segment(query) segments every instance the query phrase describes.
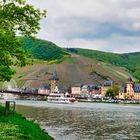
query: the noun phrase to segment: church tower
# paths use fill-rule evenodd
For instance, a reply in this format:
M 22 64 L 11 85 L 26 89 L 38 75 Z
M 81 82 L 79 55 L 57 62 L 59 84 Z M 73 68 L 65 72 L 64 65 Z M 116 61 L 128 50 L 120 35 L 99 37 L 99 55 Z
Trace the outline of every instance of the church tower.
M 134 88 L 133 90 L 134 83 L 131 77 L 128 77 L 128 79 L 126 85 L 126 92 L 130 99 L 133 98 L 134 94 Z
M 59 78 L 56 71 L 55 71 L 51 77 L 50 79 L 51 83 L 51 92 L 55 92 L 55 90 L 58 84 Z

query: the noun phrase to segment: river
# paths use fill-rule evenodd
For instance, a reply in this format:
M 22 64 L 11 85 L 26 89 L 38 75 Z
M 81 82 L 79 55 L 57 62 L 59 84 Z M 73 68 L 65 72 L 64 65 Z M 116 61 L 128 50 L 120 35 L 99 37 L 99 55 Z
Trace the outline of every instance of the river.
M 18 106 L 17 104 L 16 111 L 17 111 L 22 114 L 28 118 L 32 120 L 36 120 L 40 125 L 43 128 L 53 137 L 57 140 L 140 140 L 140 105 L 126 105 L 120 104 L 90 103 L 86 103 L 64 104 L 54 104 L 41 101 L 17 101 Z

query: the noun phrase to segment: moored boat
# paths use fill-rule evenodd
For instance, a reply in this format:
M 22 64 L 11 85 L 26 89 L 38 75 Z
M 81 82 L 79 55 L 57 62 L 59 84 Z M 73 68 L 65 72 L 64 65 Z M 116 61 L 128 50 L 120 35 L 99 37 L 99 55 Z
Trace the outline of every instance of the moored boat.
M 48 97 L 48 102 L 53 103 L 61 103 L 66 104 L 78 102 L 77 101 L 75 98 L 67 97 L 62 93 L 51 93 Z

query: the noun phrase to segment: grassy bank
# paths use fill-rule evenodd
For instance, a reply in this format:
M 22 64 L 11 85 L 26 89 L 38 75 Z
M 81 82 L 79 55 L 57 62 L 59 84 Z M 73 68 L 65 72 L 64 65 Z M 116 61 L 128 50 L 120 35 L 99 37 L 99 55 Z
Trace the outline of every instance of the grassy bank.
M 5 116 L 3 112 L 4 112 L 4 109 L 1 105 L 0 108 L 0 140 L 53 140 L 47 133 L 43 132 L 44 131 L 40 129 L 39 125 L 31 121 L 26 120 L 26 118 L 16 113 L 14 115 L 12 114 Z

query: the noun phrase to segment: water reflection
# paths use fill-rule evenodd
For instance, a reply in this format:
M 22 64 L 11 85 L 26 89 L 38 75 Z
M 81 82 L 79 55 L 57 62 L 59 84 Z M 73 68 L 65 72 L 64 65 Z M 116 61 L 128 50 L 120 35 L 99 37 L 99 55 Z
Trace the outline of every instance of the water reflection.
M 46 129 L 49 134 L 53 136 L 55 139 L 60 140 L 95 140 L 114 139 L 118 140 L 125 139 L 133 139 L 139 140 L 140 138 L 140 109 L 139 107 L 131 106 L 115 105 L 91 104 L 89 105 L 81 103 L 81 104 L 74 107 L 64 106 L 65 107 L 55 106 L 49 106 L 44 108 L 40 107 L 36 108 L 34 107 L 20 106 L 17 107 L 17 111 L 21 113 L 27 117 L 38 121 L 41 125 L 42 127 Z

